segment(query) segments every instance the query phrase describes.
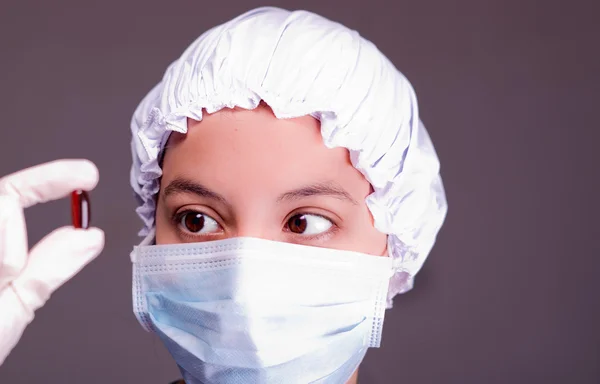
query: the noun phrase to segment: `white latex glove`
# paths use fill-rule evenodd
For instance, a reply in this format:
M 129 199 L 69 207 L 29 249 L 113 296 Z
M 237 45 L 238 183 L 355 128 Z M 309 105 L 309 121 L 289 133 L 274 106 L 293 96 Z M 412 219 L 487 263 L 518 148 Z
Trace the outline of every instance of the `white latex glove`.
M 98 170 L 94 164 L 86 160 L 59 160 L 23 170 L 0 179 L 0 366 L 19 340 L 25 328 L 34 319 L 34 311 L 41 307 L 55 290 L 72 277 L 100 253 L 104 245 L 104 233 L 98 228 L 78 229 L 68 226 L 57 229 L 45 237 L 29 251 L 27 245 L 27 233 L 24 218 L 23 209 L 36 204 L 68 196 L 75 189 L 92 190 L 98 182 Z

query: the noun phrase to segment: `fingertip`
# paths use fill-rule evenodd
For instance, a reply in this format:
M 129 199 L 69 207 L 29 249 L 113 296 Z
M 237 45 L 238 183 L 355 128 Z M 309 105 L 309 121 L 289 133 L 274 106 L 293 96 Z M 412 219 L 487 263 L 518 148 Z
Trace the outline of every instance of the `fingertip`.
M 99 228 L 95 227 L 92 227 L 85 230 L 84 230 L 87 235 L 90 239 L 90 241 L 100 245 L 103 246 L 105 242 L 105 235 L 104 231 Z
M 73 190 L 93 190 L 99 182 L 99 171 L 94 163 L 86 159 L 61 159 L 31 167 L 0 178 L 0 194 L 17 196 L 22 207 L 26 208 L 36 204 L 68 196 Z
M 104 231 L 96 227 L 91 227 L 87 229 L 75 228 L 71 226 L 65 226 L 55 230 L 46 237 L 52 238 L 52 242 L 61 243 L 69 243 L 72 247 L 79 248 L 95 248 L 102 249 L 104 246 L 105 236 Z
M 90 160 L 86 159 L 74 159 L 72 165 L 76 168 L 75 172 L 78 172 L 86 180 L 84 180 L 87 184 L 85 189 L 90 190 L 96 187 L 99 181 L 99 170 L 95 163 Z
M 105 235 L 104 231 L 99 228 L 95 227 L 91 227 L 87 229 L 73 228 L 71 229 L 77 233 L 80 237 L 82 241 L 91 246 L 98 247 L 103 247 L 105 240 Z
M 82 189 L 89 190 L 93 189 L 97 184 L 99 180 L 99 171 L 95 163 L 88 159 L 82 158 L 76 159 L 64 159 L 56 160 L 46 164 L 42 164 L 40 167 L 48 166 L 48 169 L 61 170 L 57 173 L 64 174 L 68 174 L 73 181 L 76 179 L 76 182 L 80 184 Z

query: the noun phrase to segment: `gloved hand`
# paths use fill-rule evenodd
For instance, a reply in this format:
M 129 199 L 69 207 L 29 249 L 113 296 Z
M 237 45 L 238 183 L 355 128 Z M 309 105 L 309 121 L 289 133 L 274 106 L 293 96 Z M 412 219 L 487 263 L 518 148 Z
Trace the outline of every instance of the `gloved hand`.
M 94 164 L 86 160 L 59 160 L 23 170 L 0 179 L 0 366 L 19 340 L 25 328 L 34 319 L 34 311 L 41 307 L 55 290 L 72 277 L 100 253 L 104 245 L 104 232 L 97 228 L 77 229 L 68 226 L 57 229 L 45 237 L 29 251 L 23 209 L 35 204 L 68 196 L 75 189 L 92 190 L 98 182 L 98 171 Z

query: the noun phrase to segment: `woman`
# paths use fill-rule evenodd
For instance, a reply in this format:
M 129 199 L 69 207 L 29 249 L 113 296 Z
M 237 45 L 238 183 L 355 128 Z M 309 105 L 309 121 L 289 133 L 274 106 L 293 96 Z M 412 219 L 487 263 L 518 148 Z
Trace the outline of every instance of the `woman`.
M 418 115 L 417 100 L 409 83 L 373 44 L 341 25 L 308 12 L 259 7 L 203 34 L 169 67 L 162 81 L 145 97 L 135 113 L 131 124 L 133 161 L 131 183 L 139 202 L 137 211 L 143 221 L 143 242 L 132 251 L 134 311 L 144 329 L 157 333 L 175 359 L 186 383 L 356 383 L 358 368 L 369 347 L 379 347 L 385 307 L 391 307 L 393 297 L 412 288 L 413 280 L 433 245 L 447 210 L 436 154 Z M 0 306 L 11 314 L 2 326 L 2 360 L 50 293 L 99 253 L 104 243 L 101 230 L 60 229 L 27 253 L 22 208 L 37 202 L 60 197 L 75 189 L 92 189 L 98 178 L 94 165 L 84 161 L 61 161 L 11 175 L 0 181 L 0 211 L 5 218 L 0 228 L 3 238 Z M 49 268 L 45 252 L 59 255 L 66 260 Z

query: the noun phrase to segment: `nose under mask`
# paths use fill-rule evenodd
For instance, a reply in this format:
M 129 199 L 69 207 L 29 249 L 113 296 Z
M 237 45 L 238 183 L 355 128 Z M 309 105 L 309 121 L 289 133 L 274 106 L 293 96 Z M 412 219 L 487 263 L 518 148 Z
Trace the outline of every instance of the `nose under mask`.
M 394 273 L 393 259 L 325 248 L 311 247 L 254 238 L 238 238 L 191 244 L 149 245 L 154 237 L 152 232 L 131 254 L 133 265 L 133 304 L 136 317 L 145 329 L 158 335 L 174 358 L 188 384 L 213 383 L 321 383 L 344 384 L 352 375 L 364 357 L 368 348 L 380 345 L 389 280 Z

